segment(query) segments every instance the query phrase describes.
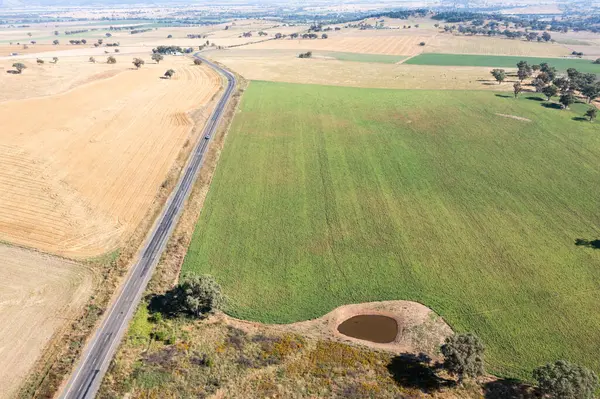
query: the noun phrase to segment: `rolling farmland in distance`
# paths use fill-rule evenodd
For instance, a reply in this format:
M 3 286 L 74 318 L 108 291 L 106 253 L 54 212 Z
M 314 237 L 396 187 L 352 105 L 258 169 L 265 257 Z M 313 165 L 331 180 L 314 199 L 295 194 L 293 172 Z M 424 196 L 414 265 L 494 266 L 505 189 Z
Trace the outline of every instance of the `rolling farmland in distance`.
M 600 251 L 574 246 L 576 238 L 597 238 L 600 221 L 596 208 L 600 153 L 600 126 L 575 120 L 588 105 L 578 103 L 566 112 L 545 106 L 534 93 L 515 100 L 504 94 L 480 91 L 424 91 L 365 89 L 262 82 L 252 82 L 242 101 L 240 114 L 235 119 L 182 271 L 215 275 L 233 301 L 229 312 L 237 317 L 271 323 L 285 323 L 318 317 L 342 304 L 401 298 L 420 302 L 439 312 L 456 331 L 474 331 L 486 342 L 490 370 L 500 375 L 527 378 L 535 365 L 564 357 L 599 370 L 600 316 L 597 305 L 600 293 Z

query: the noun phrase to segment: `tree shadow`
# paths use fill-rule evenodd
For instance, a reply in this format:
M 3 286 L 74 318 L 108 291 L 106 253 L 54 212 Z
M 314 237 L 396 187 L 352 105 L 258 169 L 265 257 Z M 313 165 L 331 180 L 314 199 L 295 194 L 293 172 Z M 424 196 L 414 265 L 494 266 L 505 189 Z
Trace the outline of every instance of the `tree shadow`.
M 534 101 L 543 102 L 544 100 L 543 98 L 535 96 L 530 96 L 526 97 L 526 99 Z
M 394 380 L 403 387 L 420 389 L 422 392 L 427 393 L 439 390 L 444 387 L 455 386 L 456 382 L 452 380 L 448 380 L 437 376 L 435 370 L 440 367 L 438 364 L 432 364 L 432 360 L 426 355 L 422 353 L 418 355 L 404 353 L 393 358 L 387 367 Z
M 7 70 L 6 73 L 13 74 L 21 74 L 16 70 Z
M 513 98 L 513 96 L 512 95 L 496 94 L 495 95 L 496 97 L 505 98 Z
M 576 121 L 585 122 L 589 122 L 589 120 L 587 118 L 583 117 L 573 117 L 572 120 Z
M 515 379 L 501 379 L 499 380 L 493 381 L 486 383 L 483 387 L 485 399 L 527 399 L 536 397 L 531 386 L 526 385 Z
M 574 241 L 576 246 L 581 246 L 588 247 L 594 249 L 600 249 L 600 239 L 590 240 L 578 238 Z
M 551 109 L 555 109 L 562 110 L 562 106 L 561 105 L 556 103 L 552 103 L 546 102 L 541 104 L 543 107 Z
M 163 294 L 153 294 L 147 297 L 148 303 L 147 307 L 150 313 L 159 313 L 166 317 L 172 318 L 178 316 L 181 310 L 181 298 L 182 296 L 179 287 L 175 287 Z

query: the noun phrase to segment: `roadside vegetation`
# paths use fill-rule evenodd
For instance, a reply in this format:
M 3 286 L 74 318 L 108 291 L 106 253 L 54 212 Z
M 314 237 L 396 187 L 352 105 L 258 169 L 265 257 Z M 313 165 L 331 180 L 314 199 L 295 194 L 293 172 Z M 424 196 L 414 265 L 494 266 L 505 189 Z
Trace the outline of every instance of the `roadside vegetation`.
M 522 93 L 518 96 L 471 91 L 400 91 L 253 82 L 247 91 L 229 137 L 183 267 L 184 273 L 213 274 L 231 296 L 228 312 L 237 317 L 269 323 L 285 323 L 318 317 L 342 304 L 401 298 L 420 302 L 432 308 L 458 331 L 474 331 L 486 343 L 488 368 L 495 374 L 528 379 L 537 365 L 564 358 L 600 370 L 600 323 L 595 297 L 599 282 L 600 254 L 595 248 L 575 245 L 577 239 L 598 240 L 595 181 L 599 181 L 600 129 L 596 124 L 578 122 L 589 106 L 578 100 L 561 112 L 559 104 L 545 102 L 543 93 Z

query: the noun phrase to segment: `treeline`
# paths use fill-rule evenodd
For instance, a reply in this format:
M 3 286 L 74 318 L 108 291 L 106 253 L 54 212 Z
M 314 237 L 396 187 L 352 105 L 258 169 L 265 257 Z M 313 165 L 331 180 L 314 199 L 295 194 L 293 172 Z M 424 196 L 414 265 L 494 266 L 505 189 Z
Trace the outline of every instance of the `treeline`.
M 375 18 L 386 17 L 398 19 L 421 18 L 426 16 L 432 12 L 427 9 L 416 9 L 414 10 L 405 10 L 393 11 L 380 14 L 373 14 L 365 18 Z
M 170 55 L 178 53 L 183 53 L 188 54 L 193 52 L 194 50 L 192 47 L 183 49 L 182 47 L 176 46 L 159 46 L 151 50 L 155 54 Z
M 525 61 L 520 61 L 517 65 L 517 76 L 520 81 L 513 84 L 515 98 L 522 90 L 522 81 L 528 78 L 532 78 L 530 85 L 534 87 L 536 92 L 543 93 L 549 102 L 555 96 L 559 96 L 559 102 L 563 108 L 567 109 L 572 104 L 576 101 L 577 96 L 583 96 L 589 104 L 595 99 L 600 97 L 600 82 L 598 82 L 596 74 L 592 73 L 583 73 L 578 71 L 574 68 L 568 68 L 565 74 L 559 75 L 555 67 L 550 66 L 548 63 L 541 63 L 538 65 L 530 65 Z M 506 79 L 507 75 L 505 69 L 494 69 L 490 72 L 500 84 Z M 596 112 L 595 107 L 593 107 L 594 118 Z
M 148 32 L 154 30 L 150 28 L 146 29 L 142 29 L 132 30 L 131 29 L 130 34 L 136 34 Z
M 582 17 L 565 17 L 560 20 L 543 20 L 536 17 L 522 17 L 499 14 L 500 13 L 483 13 L 463 11 L 444 11 L 433 14 L 432 19 L 449 23 L 464 23 L 468 22 L 475 26 L 481 26 L 485 24 L 485 20 L 503 24 L 512 24 L 517 28 L 544 31 L 559 32 L 578 31 L 585 30 L 595 32 L 600 32 L 600 16 Z
M 67 35 L 79 34 L 89 32 L 89 29 L 83 29 L 81 30 L 65 31 L 64 34 Z

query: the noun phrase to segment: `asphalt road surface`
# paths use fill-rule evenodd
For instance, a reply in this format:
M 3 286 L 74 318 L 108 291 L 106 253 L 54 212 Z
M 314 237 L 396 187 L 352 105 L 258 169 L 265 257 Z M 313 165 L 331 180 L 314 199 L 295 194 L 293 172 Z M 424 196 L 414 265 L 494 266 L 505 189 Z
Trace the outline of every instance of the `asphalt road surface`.
M 196 54 L 195 56 L 226 77 L 227 85 L 222 97 L 218 103 L 189 159 L 184 172 L 149 235 L 136 263 L 129 273 L 118 297 L 108 312 L 101 325 L 87 346 L 75 370 L 60 397 L 67 399 L 78 399 L 95 397 L 105 373 L 114 355 L 152 274 L 182 211 L 203 161 L 205 153 L 236 85 L 236 77 L 229 72 Z

